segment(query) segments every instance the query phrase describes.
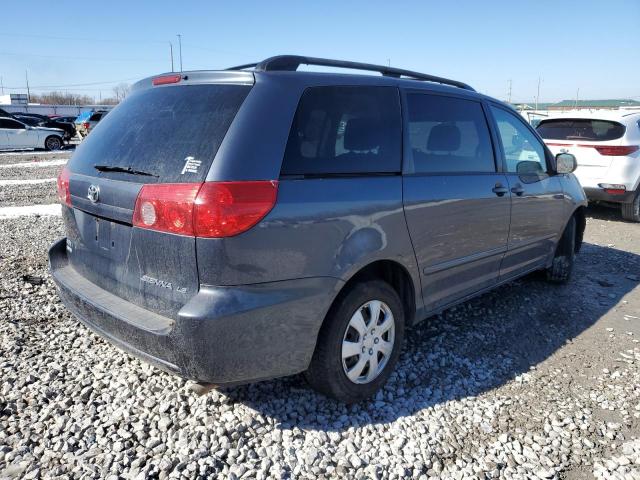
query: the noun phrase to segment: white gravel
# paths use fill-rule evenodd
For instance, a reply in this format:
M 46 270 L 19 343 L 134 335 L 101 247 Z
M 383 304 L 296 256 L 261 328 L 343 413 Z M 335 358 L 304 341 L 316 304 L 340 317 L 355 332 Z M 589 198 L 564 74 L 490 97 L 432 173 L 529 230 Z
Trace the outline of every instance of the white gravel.
M 0 219 L 13 218 L 25 216 L 33 216 L 52 215 L 57 216 L 61 215 L 61 211 L 60 204 L 43 204 L 39 205 L 0 207 Z
M 45 178 L 41 179 L 8 179 L 0 180 L 0 186 L 28 185 L 40 184 L 45 183 L 51 183 L 56 182 L 56 178 Z
M 39 168 L 49 166 L 54 166 L 63 165 L 67 163 L 68 159 L 58 159 L 54 160 L 49 160 L 37 162 L 29 162 L 6 164 L 0 164 L 0 168 L 17 168 L 15 167 L 24 168 Z
M 383 391 L 368 403 L 346 407 L 311 392 L 299 376 L 216 391 L 199 398 L 185 389 L 185 382 L 134 359 L 82 327 L 60 304 L 46 269 L 46 249 L 63 234 L 60 216 L 30 216 L 0 220 L 0 397 L 0 478 L 387 478 L 640 479 L 640 226 L 621 222 L 613 212 L 599 208 L 590 212 L 585 244 L 572 283 L 564 288 L 550 285 L 533 275 L 435 317 L 409 332 L 397 371 Z

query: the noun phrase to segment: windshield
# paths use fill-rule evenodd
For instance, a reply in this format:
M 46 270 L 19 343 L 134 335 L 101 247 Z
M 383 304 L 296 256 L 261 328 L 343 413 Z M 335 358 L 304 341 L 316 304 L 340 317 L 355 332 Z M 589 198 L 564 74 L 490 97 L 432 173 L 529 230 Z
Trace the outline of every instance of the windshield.
M 135 92 L 102 119 L 78 148 L 70 165 L 71 171 L 88 175 L 128 181 L 141 181 L 140 177 L 126 172 L 135 170 L 151 173 L 143 178 L 145 182 L 179 183 L 203 181 L 217 151 L 230 125 L 251 87 L 243 85 L 190 85 L 186 86 L 158 87 Z M 122 168 L 96 170 L 96 165 Z

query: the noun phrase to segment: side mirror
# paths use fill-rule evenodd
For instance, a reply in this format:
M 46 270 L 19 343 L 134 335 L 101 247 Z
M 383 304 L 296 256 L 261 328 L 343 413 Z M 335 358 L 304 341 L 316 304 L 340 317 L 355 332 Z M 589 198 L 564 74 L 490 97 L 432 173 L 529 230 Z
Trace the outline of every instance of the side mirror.
M 556 156 L 556 169 L 557 173 L 562 174 L 567 174 L 571 173 L 576 170 L 577 166 L 577 162 L 575 156 L 571 154 L 567 153 L 561 153 Z

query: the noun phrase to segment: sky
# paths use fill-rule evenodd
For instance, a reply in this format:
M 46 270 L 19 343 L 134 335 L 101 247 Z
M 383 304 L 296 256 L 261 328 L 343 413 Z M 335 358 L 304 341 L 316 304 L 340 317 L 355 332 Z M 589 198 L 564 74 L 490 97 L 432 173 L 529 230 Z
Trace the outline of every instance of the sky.
M 300 1 L 199 1 L 177 0 L 84 2 L 79 9 L 77 0 L 33 0 L 2 2 L 3 27 L 0 33 L 0 75 L 5 93 L 26 93 L 26 71 L 32 93 L 56 90 L 106 97 L 113 96 L 113 86 L 171 70 L 169 42 L 173 44 L 175 69 L 179 68 L 178 33 L 182 36 L 183 69 L 218 69 L 260 60 L 277 54 L 296 54 L 390 65 L 460 80 L 493 97 L 507 100 L 510 82 L 512 102 L 534 101 L 540 79 L 540 103 L 565 99 L 640 98 L 640 0 L 404 1 L 350 0 Z

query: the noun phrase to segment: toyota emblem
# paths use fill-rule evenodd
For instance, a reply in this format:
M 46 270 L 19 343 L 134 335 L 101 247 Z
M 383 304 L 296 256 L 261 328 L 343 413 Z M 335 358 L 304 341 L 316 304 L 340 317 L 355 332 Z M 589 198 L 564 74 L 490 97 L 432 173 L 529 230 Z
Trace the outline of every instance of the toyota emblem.
M 100 191 L 99 187 L 95 185 L 90 185 L 88 189 L 88 191 L 87 198 L 93 203 L 97 203 L 99 199 Z

